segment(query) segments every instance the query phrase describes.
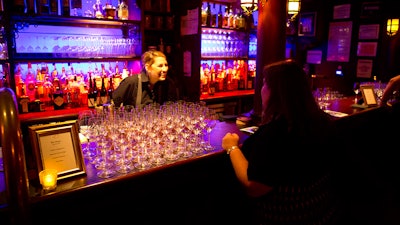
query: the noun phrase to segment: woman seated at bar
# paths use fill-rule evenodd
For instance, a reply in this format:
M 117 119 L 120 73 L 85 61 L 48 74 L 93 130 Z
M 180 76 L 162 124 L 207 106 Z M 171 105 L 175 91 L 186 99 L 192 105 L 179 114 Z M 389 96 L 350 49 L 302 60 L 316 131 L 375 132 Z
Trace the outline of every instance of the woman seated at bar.
M 227 133 L 222 140 L 222 146 L 227 152 L 237 178 L 244 188 L 249 197 L 252 208 L 250 224 L 278 224 L 282 225 L 327 224 L 334 224 L 338 213 L 333 185 L 330 184 L 333 167 L 334 134 L 333 123 L 330 117 L 321 109 L 314 99 L 308 79 L 301 66 L 292 60 L 284 60 L 263 67 L 263 85 L 261 89 L 262 105 L 262 119 L 258 130 L 244 141 L 242 146 L 239 146 L 239 136 L 235 133 Z
M 383 105 L 389 104 L 390 106 L 389 100 L 395 98 L 399 96 L 400 88 L 400 75 L 396 75 L 390 79 L 383 93 L 382 98 L 380 104 Z
M 144 53 L 141 57 L 142 69 L 139 74 L 127 77 L 123 80 L 122 80 L 117 89 L 113 91 L 112 98 L 115 106 L 117 107 L 130 105 L 137 107 L 142 107 L 148 104 L 155 103 L 163 104 L 167 101 L 175 101 L 179 99 L 179 92 L 173 80 L 167 76 L 168 68 L 168 63 L 165 54 L 160 51 L 151 50 Z

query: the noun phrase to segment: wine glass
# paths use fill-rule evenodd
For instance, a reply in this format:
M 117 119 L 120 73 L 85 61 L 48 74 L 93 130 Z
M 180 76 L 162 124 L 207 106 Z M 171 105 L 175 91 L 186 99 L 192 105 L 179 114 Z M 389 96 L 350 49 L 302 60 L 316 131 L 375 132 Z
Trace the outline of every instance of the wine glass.
M 214 111 L 216 110 L 209 110 L 207 114 L 208 114 L 206 118 L 207 124 L 206 122 L 206 127 L 205 127 L 207 135 L 207 144 L 205 148 L 206 151 L 211 151 L 214 149 L 212 145 L 211 146 L 211 141 L 210 139 L 211 135 L 211 131 L 213 130 L 217 123 L 218 114 Z
M 355 98 L 354 101 L 356 105 L 358 101 L 358 95 L 360 92 L 360 83 L 358 82 L 354 82 L 353 89 L 353 90 L 355 94 Z
M 81 142 L 85 143 L 82 149 L 83 155 L 84 157 L 89 159 L 95 155 L 90 151 L 90 140 L 91 124 L 92 126 L 94 120 L 93 118 L 93 114 L 91 110 L 85 110 L 80 112 L 79 111 L 78 120 L 79 129 L 81 140 Z

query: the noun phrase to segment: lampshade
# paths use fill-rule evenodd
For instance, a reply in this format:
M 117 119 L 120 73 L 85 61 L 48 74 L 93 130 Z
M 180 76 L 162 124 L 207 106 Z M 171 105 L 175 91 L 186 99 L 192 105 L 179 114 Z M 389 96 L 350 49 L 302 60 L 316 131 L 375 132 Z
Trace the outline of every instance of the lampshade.
M 393 36 L 397 33 L 399 26 L 399 19 L 397 18 L 390 18 L 389 20 L 388 18 L 387 25 L 387 33 L 389 36 Z
M 288 0 L 288 14 L 290 14 L 290 15 L 299 13 L 300 9 L 300 0 Z
M 240 0 L 240 4 L 242 8 L 246 14 L 250 14 L 258 9 L 258 0 Z

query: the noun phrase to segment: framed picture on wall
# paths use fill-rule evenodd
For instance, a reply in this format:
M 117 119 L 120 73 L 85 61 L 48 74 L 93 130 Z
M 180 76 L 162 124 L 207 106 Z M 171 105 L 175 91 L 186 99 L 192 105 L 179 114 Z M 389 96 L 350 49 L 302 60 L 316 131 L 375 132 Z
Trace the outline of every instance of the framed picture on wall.
M 357 56 L 364 56 L 371 57 L 375 57 L 377 52 L 377 42 L 358 42 L 357 51 Z
M 298 35 L 301 36 L 315 36 L 316 15 L 316 12 L 309 12 L 305 13 L 300 13 L 298 28 Z

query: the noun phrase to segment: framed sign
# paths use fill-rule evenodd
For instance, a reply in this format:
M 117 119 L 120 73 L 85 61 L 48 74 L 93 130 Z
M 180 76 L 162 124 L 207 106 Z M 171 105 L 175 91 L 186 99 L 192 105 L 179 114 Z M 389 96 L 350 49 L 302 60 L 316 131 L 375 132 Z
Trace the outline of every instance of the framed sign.
M 69 121 L 40 125 L 29 126 L 29 134 L 32 144 L 37 164 L 38 171 L 42 171 L 44 169 L 56 169 L 58 172 L 58 180 L 59 180 L 74 176 L 83 175 L 87 174 L 83 158 L 79 136 L 78 125 L 76 120 L 71 120 Z
M 359 30 L 359 39 L 378 39 L 379 37 L 379 24 L 369 24 L 367 25 L 360 25 Z
M 368 106 L 374 106 L 378 105 L 377 97 L 374 90 L 374 86 L 372 85 L 360 85 L 360 90 L 361 90 L 364 101 L 364 103 Z
M 315 36 L 316 15 L 316 12 L 310 12 L 308 13 L 302 13 L 300 14 L 298 30 L 298 35 L 301 36 Z
M 357 56 L 367 56 L 372 57 L 376 56 L 377 50 L 377 42 L 358 42 L 357 51 Z

